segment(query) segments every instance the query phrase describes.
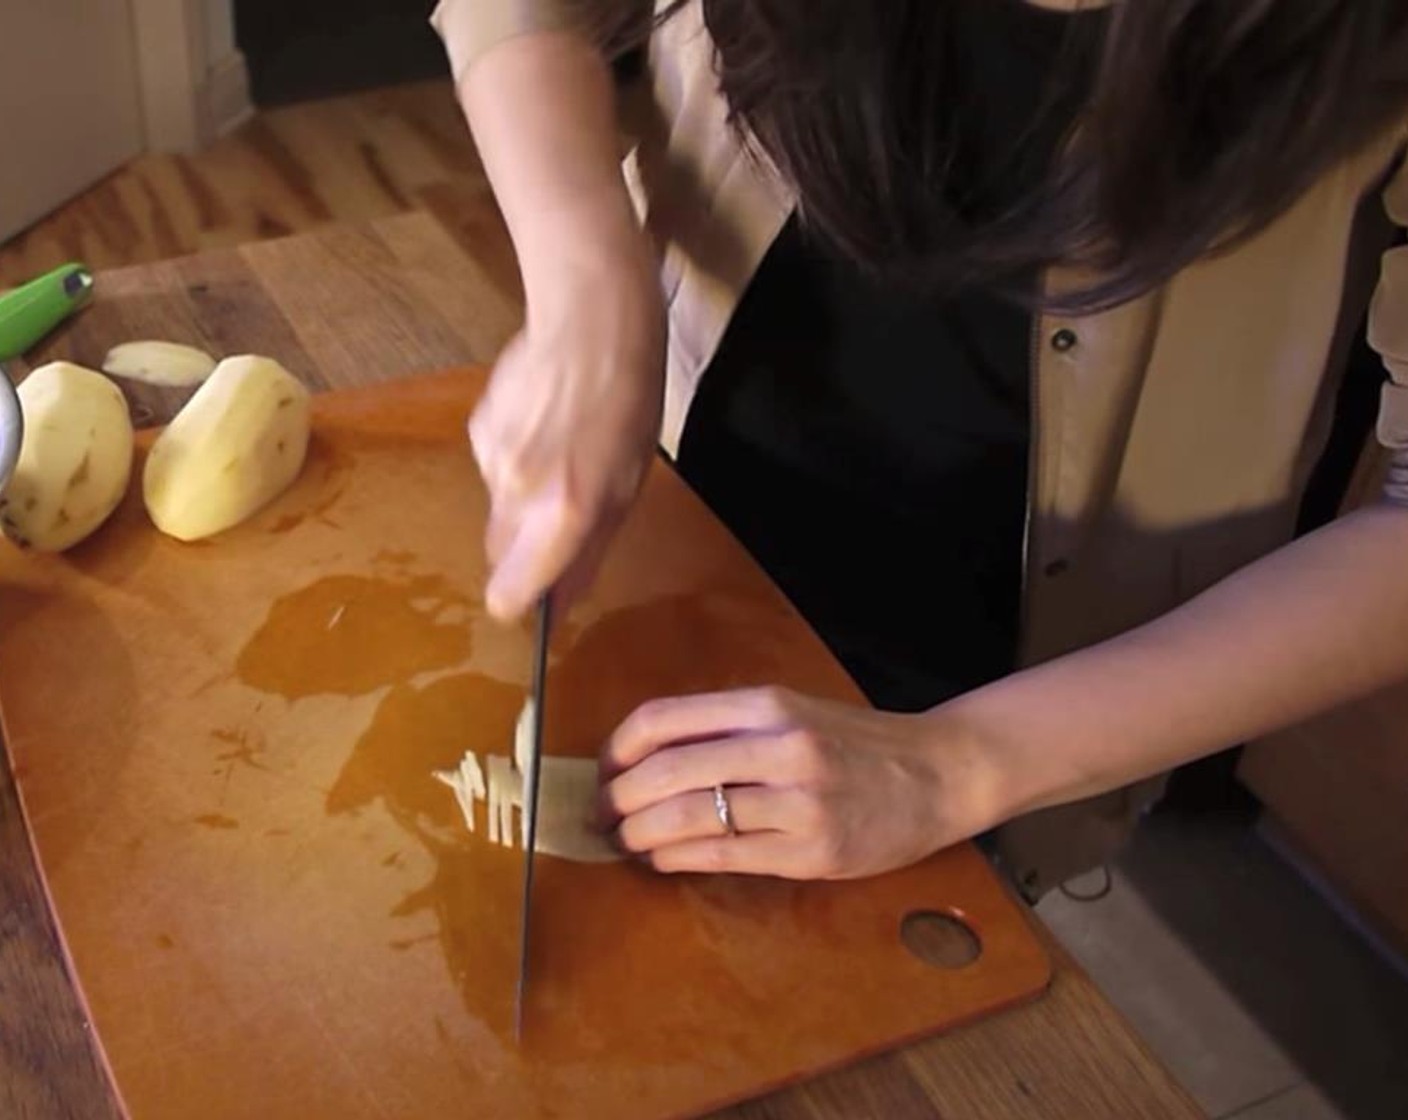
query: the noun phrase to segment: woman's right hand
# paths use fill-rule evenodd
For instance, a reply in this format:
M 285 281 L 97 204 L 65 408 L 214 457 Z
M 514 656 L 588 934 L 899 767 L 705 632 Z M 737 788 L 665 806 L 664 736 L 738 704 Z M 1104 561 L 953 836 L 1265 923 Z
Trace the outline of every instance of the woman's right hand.
M 498 358 L 487 390 L 469 423 L 471 443 L 492 500 L 486 545 L 491 570 L 485 599 L 490 613 L 503 621 L 519 618 L 549 588 L 559 603 L 568 602 L 590 584 L 610 538 L 635 496 L 657 445 L 664 389 L 664 313 L 654 252 L 630 215 L 629 220 L 579 226 L 540 240 L 550 258 L 537 261 L 519 254 L 527 291 L 527 323 Z
M 570 32 L 536 32 L 510 37 L 484 53 L 459 77 L 461 101 L 514 244 L 527 298 L 527 325 L 502 353 L 470 425 L 470 439 L 490 493 L 488 610 L 502 621 L 518 618 L 547 590 L 565 602 L 589 583 L 612 531 L 630 504 L 656 446 L 663 399 L 665 328 L 657 263 L 653 248 L 641 230 L 623 179 L 611 73 L 599 49 Z

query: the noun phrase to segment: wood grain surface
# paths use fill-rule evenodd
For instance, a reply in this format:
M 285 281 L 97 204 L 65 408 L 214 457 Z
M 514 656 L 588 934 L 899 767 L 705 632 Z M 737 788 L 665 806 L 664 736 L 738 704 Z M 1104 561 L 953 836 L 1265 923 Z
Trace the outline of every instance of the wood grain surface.
M 0 288 L 12 286 L 75 258 L 103 271 L 306 232 L 340 222 L 368 221 L 432 206 L 428 195 L 460 197 L 462 212 L 493 217 L 496 212 L 477 154 L 455 99 L 452 82 L 446 77 L 260 111 L 253 119 L 196 154 L 144 154 L 0 246 Z
M 501 263 L 486 268 L 429 217 L 412 216 L 105 275 L 100 280 L 100 300 L 35 358 L 63 356 L 89 361 L 142 324 L 155 334 L 206 343 L 217 351 L 278 349 L 296 372 L 318 386 L 361 384 L 396 374 L 486 359 L 512 330 L 518 315 L 516 299 L 503 288 Z M 1057 968 L 1052 989 L 1040 1002 L 721 1113 L 752 1118 L 977 1117 L 1196 1117 L 1198 1111 L 1067 955 L 1047 942 Z M 117 1113 L 85 1039 L 83 1019 L 43 909 L 28 849 L 19 830 L 13 788 L 6 780 L 0 790 L 0 888 L 18 904 L 5 914 L 0 952 L 0 1115 L 39 1118 L 73 1116 L 102 1120 Z M 175 401 L 143 396 L 134 403 L 158 420 Z

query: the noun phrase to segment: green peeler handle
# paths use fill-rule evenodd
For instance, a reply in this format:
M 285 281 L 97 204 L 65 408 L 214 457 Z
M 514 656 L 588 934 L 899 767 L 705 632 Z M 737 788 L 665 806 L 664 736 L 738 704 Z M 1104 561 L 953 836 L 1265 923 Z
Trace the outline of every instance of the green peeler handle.
M 0 296 L 0 362 L 16 357 L 31 347 L 91 298 L 94 278 L 86 266 L 75 262 L 63 266 Z

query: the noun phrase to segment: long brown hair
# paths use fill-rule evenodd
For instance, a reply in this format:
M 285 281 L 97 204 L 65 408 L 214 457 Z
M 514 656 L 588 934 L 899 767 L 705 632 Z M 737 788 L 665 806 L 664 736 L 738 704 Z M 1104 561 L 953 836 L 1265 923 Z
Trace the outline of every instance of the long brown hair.
M 1047 303 L 1058 310 L 1084 313 L 1145 293 L 1204 253 L 1230 247 L 1265 227 L 1330 167 L 1389 125 L 1408 103 L 1408 3 L 1403 0 L 1115 0 L 1092 43 L 1074 43 L 1052 79 L 1052 104 L 1079 88 L 1082 106 L 1067 142 L 1017 198 L 993 213 L 966 206 L 949 181 L 961 124 L 945 62 L 964 46 L 955 40 L 953 15 L 961 4 L 992 4 L 1017 0 L 700 0 L 715 45 L 718 81 L 736 126 L 767 152 L 796 188 L 805 225 L 847 256 L 881 276 L 945 287 L 978 283 L 1022 293 L 1022 279 L 1058 262 L 1090 269 L 1098 280 Z

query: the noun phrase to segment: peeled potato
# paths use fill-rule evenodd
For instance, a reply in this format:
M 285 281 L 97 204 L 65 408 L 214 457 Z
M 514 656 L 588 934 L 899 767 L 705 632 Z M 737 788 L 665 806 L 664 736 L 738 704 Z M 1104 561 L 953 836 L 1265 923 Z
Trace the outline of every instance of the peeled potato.
M 130 476 L 133 454 L 133 429 L 122 392 L 101 374 L 67 362 L 55 362 L 33 371 L 17 389 L 25 425 L 18 462 L 0 504 L 0 523 L 7 535 L 21 545 L 43 551 L 63 551 L 87 537 L 108 518 L 123 498 Z
M 578 862 L 612 862 L 624 859 L 621 852 L 596 824 L 600 784 L 597 759 L 554 756 L 544 756 L 541 761 L 539 806 L 535 847 L 536 851 Z M 526 828 L 523 828 L 524 842 L 526 847 Z
M 148 515 L 160 530 L 182 541 L 192 541 L 216 534 L 245 520 L 292 484 L 304 463 L 310 430 L 310 396 L 307 389 L 274 360 L 255 356 L 241 356 L 223 360 L 152 446 L 144 471 L 143 492 Z

